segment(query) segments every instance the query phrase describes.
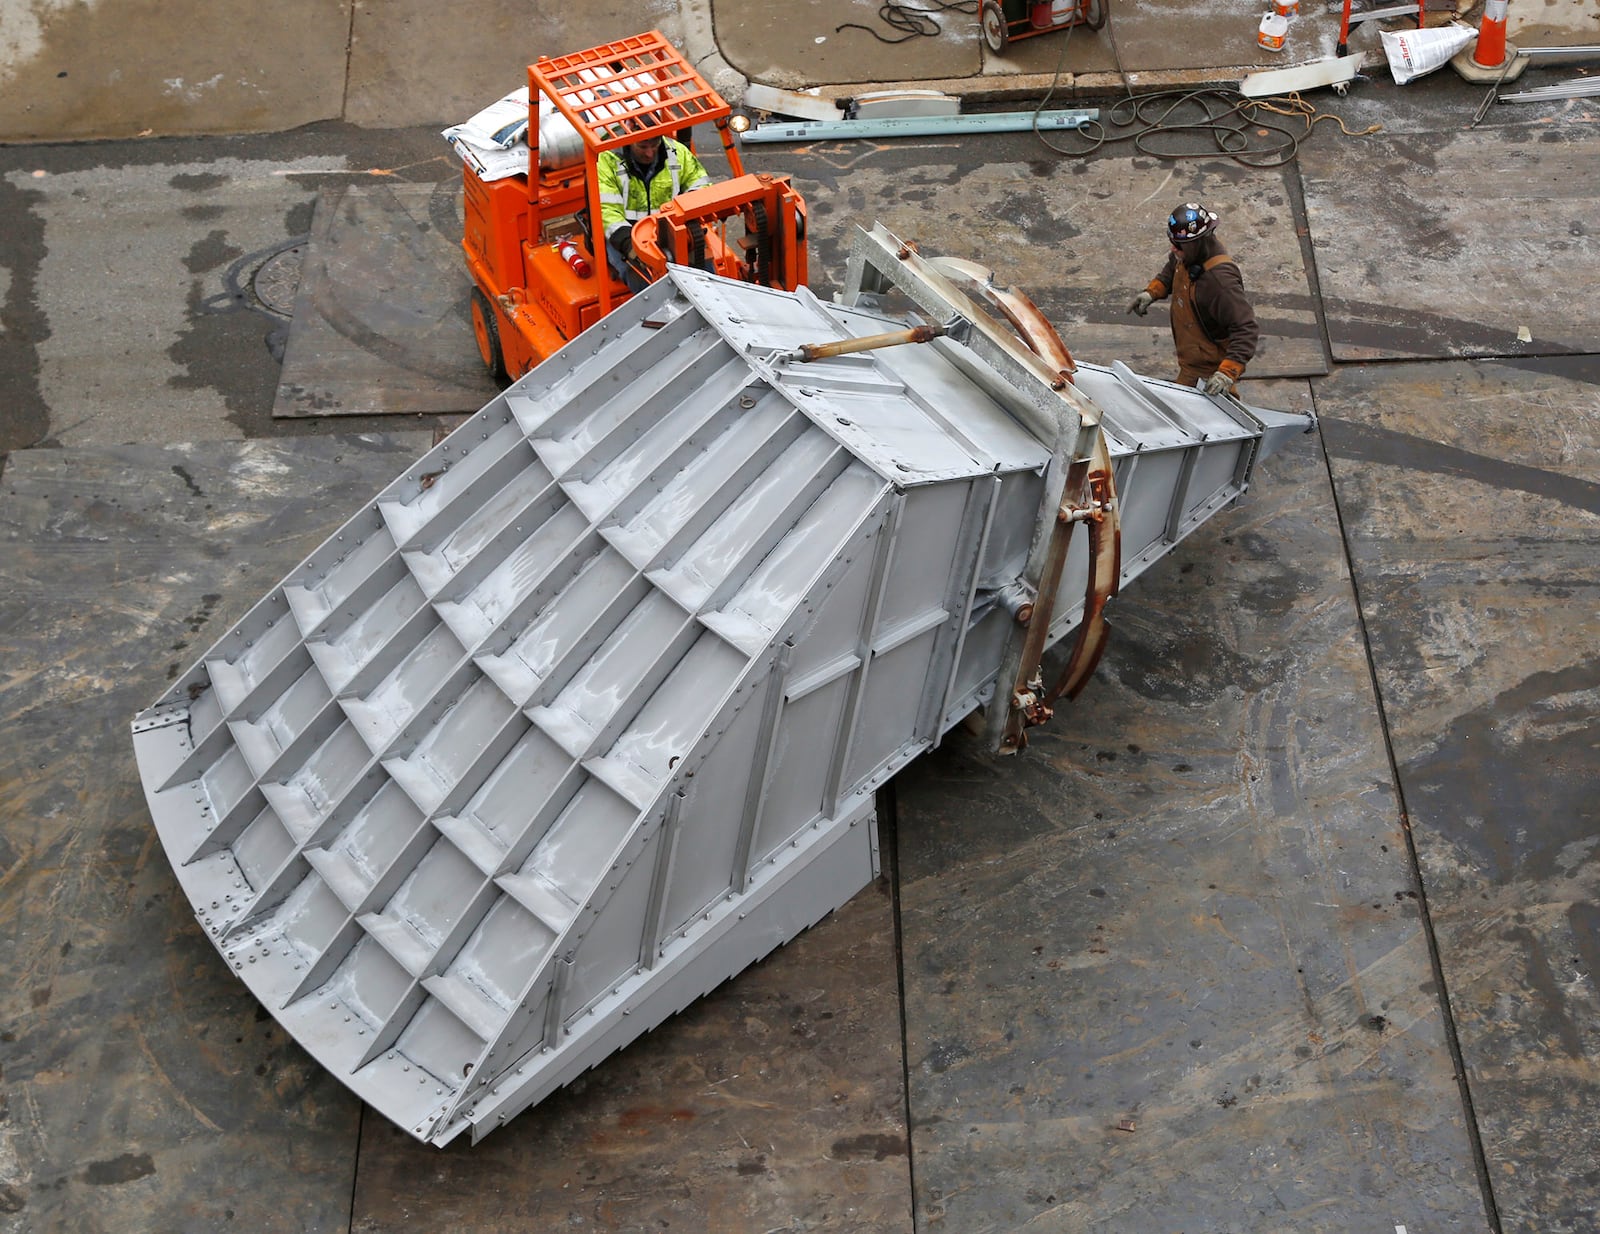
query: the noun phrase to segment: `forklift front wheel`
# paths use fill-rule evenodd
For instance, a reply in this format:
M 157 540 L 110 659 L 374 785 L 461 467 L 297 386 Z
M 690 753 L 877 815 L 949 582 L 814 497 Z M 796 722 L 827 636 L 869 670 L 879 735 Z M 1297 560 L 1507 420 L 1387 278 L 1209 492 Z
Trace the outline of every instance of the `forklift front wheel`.
M 505 381 L 507 376 L 496 315 L 492 306 L 480 288 L 473 287 L 470 298 L 472 326 L 480 356 L 491 374 L 497 381 Z
M 1008 43 L 1008 25 L 999 0 L 982 0 L 980 11 L 980 28 L 984 43 L 992 53 L 1000 54 Z

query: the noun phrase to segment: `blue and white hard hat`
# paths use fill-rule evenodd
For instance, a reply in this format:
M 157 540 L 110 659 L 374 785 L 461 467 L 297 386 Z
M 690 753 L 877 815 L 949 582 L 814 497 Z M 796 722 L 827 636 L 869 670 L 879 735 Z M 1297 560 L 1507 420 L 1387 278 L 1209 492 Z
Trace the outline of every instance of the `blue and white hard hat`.
M 1218 221 L 1218 216 L 1197 203 L 1190 202 L 1178 206 L 1169 217 L 1167 224 L 1169 237 L 1175 245 L 1198 240 L 1212 233 Z

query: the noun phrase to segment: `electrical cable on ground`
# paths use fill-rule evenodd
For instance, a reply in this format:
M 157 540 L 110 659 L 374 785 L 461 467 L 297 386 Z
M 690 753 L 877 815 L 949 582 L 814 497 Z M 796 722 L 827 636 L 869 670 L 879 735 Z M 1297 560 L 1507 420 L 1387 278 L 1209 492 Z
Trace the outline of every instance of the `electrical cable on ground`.
M 898 38 L 888 38 L 875 29 L 857 22 L 846 22 L 835 27 L 835 34 L 849 28 L 864 30 L 880 42 L 892 45 L 904 42 L 914 37 L 928 37 L 937 36 L 945 32 L 932 15 L 950 12 L 977 15 L 979 0 L 925 0 L 924 7 L 912 7 L 901 0 L 885 0 L 878 10 L 878 18 L 891 28 L 905 32 Z
M 1073 27 L 1068 26 L 1050 87 L 1034 111 L 1034 133 L 1045 147 L 1065 157 L 1081 157 L 1118 142 L 1131 141 L 1138 153 L 1164 160 L 1216 158 L 1219 154 L 1250 168 L 1274 168 L 1293 161 L 1303 140 L 1320 120 L 1334 120 L 1346 136 L 1367 136 L 1382 130 L 1377 123 L 1355 133 L 1333 112 L 1320 112 L 1297 93 L 1275 98 L 1248 98 L 1236 90 L 1214 87 L 1135 94 L 1119 54 L 1109 0 L 1104 0 L 1107 32 L 1126 95 L 1105 113 L 1107 119 L 1087 122 L 1076 131 L 1087 143 L 1079 150 L 1055 144 L 1038 128 L 1038 118 L 1058 88 Z M 1300 117 L 1305 121 L 1304 131 L 1297 132 L 1267 116 Z M 1200 134 L 1201 141 L 1183 140 Z

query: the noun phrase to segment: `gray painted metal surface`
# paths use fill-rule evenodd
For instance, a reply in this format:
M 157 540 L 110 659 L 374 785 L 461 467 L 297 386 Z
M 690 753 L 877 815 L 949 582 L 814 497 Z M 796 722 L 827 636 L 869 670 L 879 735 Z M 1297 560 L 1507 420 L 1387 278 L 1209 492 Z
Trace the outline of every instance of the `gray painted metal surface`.
M 967 326 L 933 343 L 800 362 L 799 346 L 877 334 L 903 319 L 677 269 L 497 397 L 354 516 L 133 722 L 135 755 L 160 838 L 209 938 L 251 990 L 314 1057 L 400 1127 L 433 1144 L 487 1133 L 846 901 L 878 873 L 874 790 L 990 697 L 1020 629 L 1005 598 L 1025 589 L 1061 499 L 1066 464 L 1102 431 L 1115 464 L 1122 507 L 1124 583 L 1243 491 L 1262 449 L 1310 422 L 1088 364 L 1064 387 L 1003 329 L 927 275 L 894 270 L 892 236 L 861 239 L 855 263 L 914 293 L 923 312 Z M 1087 565 L 1069 554 L 1049 641 L 1071 631 Z

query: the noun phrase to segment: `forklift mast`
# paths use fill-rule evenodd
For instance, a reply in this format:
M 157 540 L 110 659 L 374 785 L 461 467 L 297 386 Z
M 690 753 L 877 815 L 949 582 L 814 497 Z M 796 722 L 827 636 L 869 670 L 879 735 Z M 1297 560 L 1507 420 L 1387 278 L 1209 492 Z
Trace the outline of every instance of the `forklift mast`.
M 786 175 L 747 175 L 729 121 L 732 109 L 659 32 L 652 31 L 571 54 L 541 58 L 529 67 L 529 160 L 526 174 L 486 182 L 469 162 L 463 168 L 463 254 L 474 285 L 470 295 L 472 326 L 481 357 L 496 379 L 519 378 L 626 301 L 632 293 L 608 263 L 598 181 L 598 159 L 602 153 L 657 135 L 690 143 L 693 126 L 709 123 L 717 129 L 732 177 L 684 194 L 634 224 L 632 265 L 646 284 L 665 276 L 668 264 L 692 265 L 735 280 L 794 291 L 807 277 L 805 203 Z
M 538 97 L 545 96 L 577 133 L 584 145 L 586 201 L 590 226 L 590 249 L 600 264 L 604 242 L 596 163 L 601 152 L 657 136 L 685 140 L 694 124 L 713 122 L 721 139 L 733 178 L 744 176 L 744 168 L 728 122 L 732 109 L 657 30 L 567 55 L 541 58 L 529 67 L 531 131 L 538 131 Z M 601 313 L 611 310 L 615 289 L 610 280 L 601 280 Z M 530 175 L 530 190 L 538 176 Z

